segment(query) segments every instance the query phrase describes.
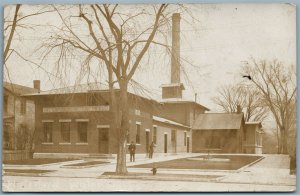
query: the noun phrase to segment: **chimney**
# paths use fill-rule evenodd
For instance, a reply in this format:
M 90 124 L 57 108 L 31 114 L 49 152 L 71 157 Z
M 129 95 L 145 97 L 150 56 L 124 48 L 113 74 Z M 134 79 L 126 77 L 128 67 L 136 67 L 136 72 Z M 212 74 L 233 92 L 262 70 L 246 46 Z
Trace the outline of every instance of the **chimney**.
M 242 113 L 242 110 L 240 105 L 237 105 L 237 112 L 238 114 Z
M 172 16 L 172 40 L 171 67 L 171 83 L 180 83 L 180 20 L 181 18 L 179 13 L 174 13 Z
M 33 83 L 34 88 L 38 90 L 38 93 L 40 93 L 40 80 L 34 80 Z
M 171 83 L 162 85 L 162 99 L 177 98 L 182 99 L 182 90 L 184 90 L 185 89 L 183 84 L 181 83 L 180 82 L 180 18 L 181 18 L 179 13 L 174 13 L 172 16 L 172 41 L 171 62 Z

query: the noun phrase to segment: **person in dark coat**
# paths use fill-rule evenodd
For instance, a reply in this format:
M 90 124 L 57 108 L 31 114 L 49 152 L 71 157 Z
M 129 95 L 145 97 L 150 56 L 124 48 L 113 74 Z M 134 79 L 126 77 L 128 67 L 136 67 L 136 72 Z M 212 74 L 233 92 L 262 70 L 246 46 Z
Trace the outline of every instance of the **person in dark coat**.
M 135 162 L 135 153 L 136 147 L 133 141 L 132 140 L 131 145 L 130 143 L 128 150 L 129 148 L 130 156 L 130 162 Z
M 154 142 L 152 142 L 149 147 L 149 158 L 152 159 L 154 150 Z

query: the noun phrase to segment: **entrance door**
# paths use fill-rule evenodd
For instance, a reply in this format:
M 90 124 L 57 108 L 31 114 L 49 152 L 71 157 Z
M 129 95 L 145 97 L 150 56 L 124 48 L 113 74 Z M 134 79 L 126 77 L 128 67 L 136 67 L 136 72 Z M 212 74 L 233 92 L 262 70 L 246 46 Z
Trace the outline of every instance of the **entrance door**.
M 99 128 L 98 131 L 99 132 L 98 136 L 99 134 L 98 139 L 99 149 L 99 153 L 102 153 L 107 154 L 108 152 L 108 130 L 110 129 L 106 128 Z
M 145 145 L 146 147 L 145 150 L 147 154 L 149 150 L 149 131 L 146 131 L 146 143 L 145 141 L 146 144 Z
M 190 139 L 190 137 L 187 137 L 187 152 L 189 152 Z
M 164 153 L 167 153 L 167 134 L 165 134 L 164 137 Z

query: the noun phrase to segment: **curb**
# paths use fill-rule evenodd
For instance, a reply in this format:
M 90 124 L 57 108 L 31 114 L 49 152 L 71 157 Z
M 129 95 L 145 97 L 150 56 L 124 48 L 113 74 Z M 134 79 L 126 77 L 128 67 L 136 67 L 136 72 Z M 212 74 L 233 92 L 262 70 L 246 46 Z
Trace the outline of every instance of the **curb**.
M 253 162 L 246 165 L 242 167 L 235 171 L 238 173 L 251 166 L 255 164 L 264 159 L 266 158 L 264 156 L 260 156 L 262 157 L 258 159 Z
M 89 168 L 101 166 L 108 165 L 106 164 L 94 164 L 96 165 L 92 165 L 78 166 L 72 166 L 64 165 L 60 166 L 60 168 L 73 169 L 78 169 Z
M 106 176 L 100 176 L 95 179 L 132 179 L 147 180 L 164 181 L 183 181 L 200 182 L 216 182 L 216 179 L 218 178 L 209 179 L 204 178 L 182 177 L 176 177 L 152 176 L 117 176 L 110 176 L 104 175 Z
M 41 177 L 45 176 L 51 172 L 55 172 L 52 170 L 51 171 L 43 173 L 16 173 L 12 172 L 2 173 L 2 176 L 22 176 L 37 177 Z
M 207 182 L 218 183 L 222 183 L 227 184 L 225 183 L 232 184 L 243 184 L 262 185 L 274 185 L 287 186 L 291 186 L 295 187 L 296 185 L 297 184 L 279 183 L 268 183 L 270 182 L 261 183 L 253 182 L 255 183 L 247 182 L 236 182 L 224 181 L 220 181 L 221 177 L 211 179 L 199 178 L 195 178 L 189 177 L 191 178 L 185 177 L 168 177 L 150 176 L 118 176 L 106 175 L 102 175 L 98 177 L 95 178 L 98 179 L 127 179 L 146 180 L 165 181 L 181 181 L 200 182 Z
M 23 165 L 7 164 L 3 164 L 3 167 L 7 167 L 5 168 L 10 167 L 28 167 L 32 168 L 31 167 L 50 166 L 57 165 L 68 162 L 75 161 L 80 161 L 78 160 L 72 160 L 70 161 L 64 161 L 52 163 L 43 164 L 33 165 Z

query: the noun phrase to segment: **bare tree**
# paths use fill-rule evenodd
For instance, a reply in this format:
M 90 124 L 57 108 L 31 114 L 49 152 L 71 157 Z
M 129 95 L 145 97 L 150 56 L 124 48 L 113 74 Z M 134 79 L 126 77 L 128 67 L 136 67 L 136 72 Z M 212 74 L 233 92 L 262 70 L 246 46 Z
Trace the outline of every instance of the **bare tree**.
M 280 132 L 280 152 L 284 154 L 288 154 L 288 145 L 287 141 L 289 136 L 289 131 L 295 128 L 295 118 L 296 112 L 295 107 L 296 103 L 296 77 L 295 68 L 293 65 L 289 66 L 284 66 L 280 61 L 274 60 L 270 62 L 265 60 L 256 61 L 254 58 L 249 61 L 245 62 L 243 69 L 243 73 L 250 75 L 249 81 L 258 89 L 261 94 L 261 97 L 264 102 L 269 108 L 273 115 L 275 119 Z
M 19 42 L 24 38 L 26 38 L 21 35 L 24 33 L 24 30 L 31 30 L 33 31 L 44 25 L 39 24 L 34 24 L 28 21 L 34 17 L 39 16 L 43 14 L 49 13 L 55 11 L 51 7 L 47 6 L 40 6 L 35 10 L 31 10 L 30 12 L 22 13 L 22 4 L 18 4 L 14 5 L 10 5 L 5 7 L 4 28 L 4 43 L 3 58 L 4 70 L 9 80 L 11 81 L 9 67 L 8 62 L 11 56 L 14 55 L 29 63 L 42 69 L 47 72 L 47 71 L 38 64 L 30 60 L 22 54 L 19 50 L 20 49 L 13 44 Z
M 217 93 L 219 95 L 214 98 L 213 99 L 214 103 L 218 105 L 223 111 L 228 112 L 237 112 L 237 108 L 239 105 L 244 112 L 245 120 L 246 121 L 262 121 L 266 118 L 268 113 L 268 109 L 265 105 L 263 101 L 261 101 L 261 96 L 258 90 L 240 85 L 236 84 L 238 85 L 225 85 L 218 89 Z
M 83 5 L 71 6 L 68 13 L 61 11 L 59 6 L 54 7 L 62 22 L 62 26 L 56 28 L 56 33 L 42 46 L 46 49 L 44 54 L 45 58 L 52 53 L 58 52 L 59 56 L 56 62 L 56 70 L 63 66 L 64 71 L 68 62 L 67 56 L 85 56 L 81 68 L 81 72 L 91 72 L 92 63 L 94 59 L 99 62 L 99 67 L 104 66 L 108 78 L 108 82 L 110 93 L 110 110 L 113 114 L 113 119 L 111 123 L 111 128 L 117 129 L 118 135 L 118 146 L 116 172 L 118 174 L 127 174 L 126 162 L 127 136 L 129 129 L 129 118 L 128 85 L 131 81 L 136 71 L 141 65 L 142 60 L 151 46 L 155 45 L 169 49 L 168 45 L 162 41 L 165 34 L 162 30 L 164 26 L 168 26 L 170 21 L 171 15 L 174 10 L 167 11 L 168 5 L 166 4 L 148 6 L 146 10 L 143 6 L 126 7 L 127 11 L 118 5 L 105 5 Z M 116 87 L 117 87 L 120 95 L 116 95 Z M 162 38 L 155 41 L 155 37 Z

